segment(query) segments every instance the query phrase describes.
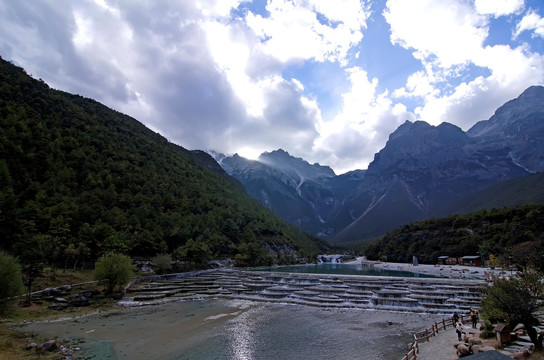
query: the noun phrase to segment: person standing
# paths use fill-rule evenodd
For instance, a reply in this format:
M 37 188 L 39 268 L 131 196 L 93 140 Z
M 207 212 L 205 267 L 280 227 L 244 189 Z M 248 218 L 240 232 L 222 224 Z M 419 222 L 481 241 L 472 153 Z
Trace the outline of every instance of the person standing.
M 452 317 L 453 323 L 453 325 L 456 325 L 459 321 L 459 315 L 457 311 L 455 311 Z
M 462 341 L 462 327 L 460 323 L 458 321 L 456 324 L 456 332 L 458 336 L 458 340 L 461 341 Z
M 475 310 L 471 310 L 471 316 L 472 324 L 472 328 L 476 329 L 479 319 L 478 312 Z

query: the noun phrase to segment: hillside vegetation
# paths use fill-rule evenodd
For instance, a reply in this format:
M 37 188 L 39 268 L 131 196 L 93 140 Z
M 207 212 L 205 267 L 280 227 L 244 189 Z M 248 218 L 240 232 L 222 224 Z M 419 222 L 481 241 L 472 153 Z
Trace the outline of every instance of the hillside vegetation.
M 544 256 L 544 205 L 538 204 L 506 208 L 484 210 L 464 215 L 455 215 L 437 219 L 433 219 L 411 223 L 386 234 L 381 239 L 366 246 L 363 253 L 371 260 L 383 260 L 395 262 L 411 262 L 413 256 L 417 256 L 421 263 L 435 264 L 439 256 L 446 256 L 459 257 L 470 255 L 482 255 L 486 260 L 490 257 L 496 259 L 498 265 L 513 262 L 522 266 L 531 261 L 541 264 Z
M 39 262 L 54 266 L 75 267 L 95 260 L 101 255 L 110 251 L 149 258 L 157 254 L 170 253 L 174 258 L 198 266 L 205 266 L 210 259 L 236 258 L 241 266 L 310 260 L 326 247 L 326 243 L 284 223 L 249 197 L 238 182 L 230 177 L 205 153 L 188 151 L 153 132 L 132 118 L 112 110 L 93 100 L 51 89 L 43 81 L 33 79 L 20 68 L 0 58 L 0 248 L 19 257 L 23 263 Z

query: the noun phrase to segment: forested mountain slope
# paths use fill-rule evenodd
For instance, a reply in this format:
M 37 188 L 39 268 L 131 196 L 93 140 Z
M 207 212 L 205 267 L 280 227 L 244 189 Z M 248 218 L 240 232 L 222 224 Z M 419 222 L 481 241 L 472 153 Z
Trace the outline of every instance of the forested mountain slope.
M 514 261 L 518 264 L 532 260 L 536 261 L 540 266 L 544 266 L 544 204 L 528 204 L 515 207 L 479 211 L 463 215 L 456 215 L 416 222 L 400 227 L 384 235 L 381 239 L 366 246 L 364 253 L 370 259 L 375 260 L 379 259 L 396 262 L 411 262 L 413 256 L 417 256 L 420 262 L 425 263 L 436 264 L 439 256 L 446 256 L 457 257 L 479 255 L 486 258 L 492 255 L 504 262 Z
M 29 251 L 49 264 L 76 257 L 86 257 L 89 261 L 108 251 L 116 251 L 135 256 L 149 257 L 161 253 L 173 253 L 176 257 L 202 265 L 212 258 L 236 257 L 241 265 L 253 265 L 309 259 L 325 248 L 325 243 L 280 220 L 247 195 L 240 184 L 225 173 L 209 155 L 199 151 L 193 152 L 171 143 L 132 118 L 112 110 L 93 100 L 51 89 L 42 81 L 33 79 L 21 69 L 0 58 L 0 248 L 24 258 Z

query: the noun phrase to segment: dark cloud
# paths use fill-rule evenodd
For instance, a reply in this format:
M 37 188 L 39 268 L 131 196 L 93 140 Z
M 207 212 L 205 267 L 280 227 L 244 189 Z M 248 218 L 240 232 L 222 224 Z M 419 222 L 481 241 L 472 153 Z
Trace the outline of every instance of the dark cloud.
M 97 99 L 103 100 L 105 94 L 111 99 L 118 101 L 127 101 L 133 97 L 126 86 L 127 80 L 124 75 L 109 62 L 107 56 L 102 56 L 98 58 L 88 59 L 77 51 L 74 46 L 73 41 L 77 28 L 74 16 L 74 10 L 70 1 L 40 2 L 13 1 L 5 3 L 2 8 L 4 21 L 8 18 L 6 26 L 12 30 L 2 43 L 0 48 L 4 57 L 8 59 L 12 59 L 28 70 L 37 74 L 48 81 L 51 86 Z M 103 19 L 105 24 L 110 20 L 107 16 Z
M 194 48 L 191 56 L 184 56 L 172 57 L 158 66 L 153 82 L 144 95 L 158 111 L 156 116 L 161 116 L 155 121 L 169 139 L 190 148 L 218 148 L 217 143 L 222 140 L 223 133 L 235 123 L 241 121 L 246 116 L 244 108 L 240 102 L 233 94 L 230 85 L 223 75 L 215 70 L 213 62 L 206 54 L 198 54 L 201 50 Z M 186 35 L 192 41 L 197 39 L 197 34 L 188 31 Z

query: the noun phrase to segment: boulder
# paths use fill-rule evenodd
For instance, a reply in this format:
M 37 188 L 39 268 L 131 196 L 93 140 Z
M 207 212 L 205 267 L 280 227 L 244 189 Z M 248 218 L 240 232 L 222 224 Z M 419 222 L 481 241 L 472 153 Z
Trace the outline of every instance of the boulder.
M 45 296 L 51 296 L 56 297 L 65 296 L 67 293 L 67 291 L 66 291 L 61 288 L 47 288 L 43 290 L 42 293 Z
M 480 345 L 482 344 L 482 340 L 478 338 L 472 337 L 468 339 L 468 342 L 470 346 L 476 345 Z
M 58 311 L 61 311 L 66 309 L 70 306 L 69 305 L 68 303 L 57 303 L 50 305 L 49 308 L 50 309 Z
M 93 298 L 95 296 L 100 295 L 100 291 L 96 290 L 86 290 L 88 291 L 83 291 L 79 293 L 80 296 L 88 298 Z
M 45 351 L 50 352 L 54 351 L 58 349 L 58 346 L 55 340 L 50 340 L 40 345 L 37 349 L 41 351 Z
M 70 292 L 71 290 L 71 285 L 63 285 L 59 287 L 58 286 L 57 290 L 66 292 Z
M 140 268 L 140 272 L 141 271 L 145 273 L 155 273 L 155 272 L 150 266 L 144 265 Z
M 72 295 L 69 300 L 69 304 L 72 306 L 77 307 L 89 306 L 92 305 L 92 302 L 87 298 L 83 296 L 77 295 Z
M 510 357 L 517 360 L 521 360 L 525 359 L 529 356 L 529 352 L 525 349 L 522 350 L 516 353 L 510 355 Z
M 473 352 L 474 353 L 475 353 L 474 350 L 476 348 L 478 352 L 482 352 L 491 351 L 497 350 L 494 348 L 496 347 L 484 345 L 475 345 L 471 348 Z
M 457 353 L 458 357 L 462 357 L 470 355 L 470 351 L 469 347 L 465 344 L 459 344 L 457 348 Z

